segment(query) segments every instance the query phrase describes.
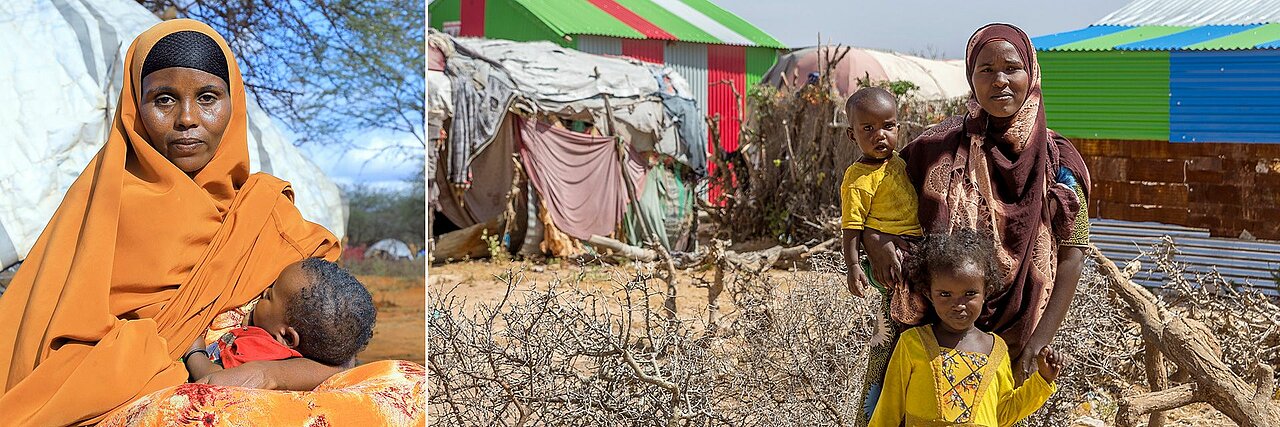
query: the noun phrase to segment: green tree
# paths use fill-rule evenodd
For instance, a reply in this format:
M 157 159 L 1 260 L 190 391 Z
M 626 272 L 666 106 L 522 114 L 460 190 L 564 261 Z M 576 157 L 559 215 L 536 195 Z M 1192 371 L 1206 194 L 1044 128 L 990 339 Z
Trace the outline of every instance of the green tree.
M 424 221 L 426 217 L 425 184 L 424 176 L 419 174 L 406 180 L 407 188 L 394 190 L 374 188 L 363 184 L 344 186 L 342 190 L 348 202 L 350 214 L 347 227 L 347 240 L 350 245 L 370 244 L 385 238 L 395 238 L 421 248 L 425 241 Z

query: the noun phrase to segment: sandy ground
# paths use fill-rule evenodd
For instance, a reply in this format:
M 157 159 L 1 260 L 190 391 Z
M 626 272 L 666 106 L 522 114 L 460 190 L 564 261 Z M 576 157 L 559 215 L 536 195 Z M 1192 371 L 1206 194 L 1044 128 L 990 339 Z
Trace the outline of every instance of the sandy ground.
M 485 261 L 453 262 L 429 267 L 427 291 L 434 297 L 448 293 L 464 301 L 464 310 L 472 310 L 481 304 L 497 304 L 506 292 L 506 285 L 496 277 L 512 271 L 520 272 L 523 279 L 516 290 L 544 289 L 553 279 L 569 280 L 580 274 L 586 274 L 579 286 L 603 289 L 610 289 L 608 270 L 604 267 L 581 267 L 568 263 L 546 265 L 520 261 L 497 263 Z M 1235 424 L 1207 403 L 1198 403 L 1167 412 L 1166 426 L 1230 426 Z M 1109 398 L 1102 398 L 1083 405 L 1075 412 L 1081 416 L 1073 426 L 1114 426 L 1115 401 Z M 682 315 L 702 314 L 705 309 L 706 290 L 682 284 L 678 290 L 678 307 Z M 722 310 L 730 308 L 725 294 L 721 299 Z M 787 275 L 785 271 L 773 270 L 770 275 Z M 380 295 L 375 292 L 375 299 L 382 310 Z M 1135 394 L 1142 391 L 1141 385 L 1130 390 Z M 416 323 L 422 326 L 423 319 L 420 314 Z M 401 326 L 391 326 L 391 331 L 398 331 Z M 372 343 L 367 354 L 375 350 Z M 380 336 L 375 335 L 375 343 Z
M 366 349 L 357 356 L 361 363 L 390 359 L 410 360 L 425 365 L 426 341 L 425 308 L 426 300 L 425 283 L 423 278 L 411 278 L 380 276 L 357 276 L 369 289 L 378 310 L 378 316 L 373 337 Z

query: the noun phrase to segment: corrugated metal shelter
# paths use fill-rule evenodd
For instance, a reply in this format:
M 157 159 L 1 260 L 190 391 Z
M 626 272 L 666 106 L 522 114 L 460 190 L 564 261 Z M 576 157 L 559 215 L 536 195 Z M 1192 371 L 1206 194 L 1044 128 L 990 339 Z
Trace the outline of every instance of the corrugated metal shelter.
M 1246 233 L 1263 239 L 1280 239 L 1280 151 L 1280 0 L 1175 0 L 1171 1 L 1135 0 L 1087 28 L 1033 38 L 1041 64 L 1047 125 L 1075 141 L 1095 177 L 1091 216 L 1134 221 L 1152 221 L 1208 229 L 1213 236 L 1238 236 Z
M 497 38 L 519 41 L 548 40 L 589 53 L 624 56 L 669 66 L 687 79 L 695 100 L 707 115 L 720 115 L 720 137 L 717 145 L 728 151 L 736 150 L 747 89 L 756 83 L 773 64 L 783 46 L 779 41 L 744 20 L 706 0 L 437 0 L 427 7 L 431 27 L 456 36 Z
M 1034 38 L 1043 71 L 1046 113 L 1050 126 L 1069 137 L 1126 140 L 1165 140 L 1170 142 L 1247 143 L 1280 143 L 1280 28 L 1280 23 L 1191 26 L 1167 25 L 1120 26 L 1096 25 L 1079 30 Z

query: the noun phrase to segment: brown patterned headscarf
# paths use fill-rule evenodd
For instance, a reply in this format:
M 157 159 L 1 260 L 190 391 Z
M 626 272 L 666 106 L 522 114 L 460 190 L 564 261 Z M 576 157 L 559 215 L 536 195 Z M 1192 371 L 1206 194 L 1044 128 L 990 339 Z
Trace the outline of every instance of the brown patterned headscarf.
M 1083 159 L 1070 142 L 1046 127 L 1040 80 L 1040 70 L 1031 41 L 1023 31 L 1009 24 L 989 24 L 976 31 L 967 44 L 966 75 L 972 77 L 978 52 L 992 42 L 1005 41 L 1015 46 L 1031 78 L 1025 102 L 1006 127 L 998 128 L 971 93 L 967 115 L 952 117 L 931 129 L 903 149 L 902 156 L 907 162 L 909 175 L 919 194 L 919 220 L 927 233 L 946 233 L 958 228 L 971 228 L 993 234 L 995 242 L 1005 286 L 1001 292 L 989 296 L 977 326 L 997 333 L 1008 342 L 1011 355 L 1016 358 L 1035 328 L 1051 293 L 1057 265 L 1057 243 L 1069 238 L 1080 203 L 1073 191 L 1062 185 L 1055 185 L 1056 173 L 1061 166 L 1073 172 L 1088 195 L 1089 177 Z

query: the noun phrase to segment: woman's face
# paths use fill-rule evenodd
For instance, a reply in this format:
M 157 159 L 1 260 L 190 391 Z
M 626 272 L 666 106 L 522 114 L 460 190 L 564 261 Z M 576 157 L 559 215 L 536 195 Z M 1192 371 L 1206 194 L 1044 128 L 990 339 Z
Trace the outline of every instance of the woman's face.
M 232 115 L 232 106 L 227 83 L 217 76 L 204 71 L 181 67 L 171 67 L 152 72 L 142 80 L 142 96 L 139 113 L 151 145 L 177 167 L 190 175 L 195 175 L 209 163 L 215 153 Z
M 1030 84 L 1030 76 L 1015 47 L 1007 41 L 999 40 L 986 44 L 978 54 L 973 73 L 970 77 L 976 99 L 984 110 L 995 117 L 1011 117 L 1020 109 L 1026 100 Z

